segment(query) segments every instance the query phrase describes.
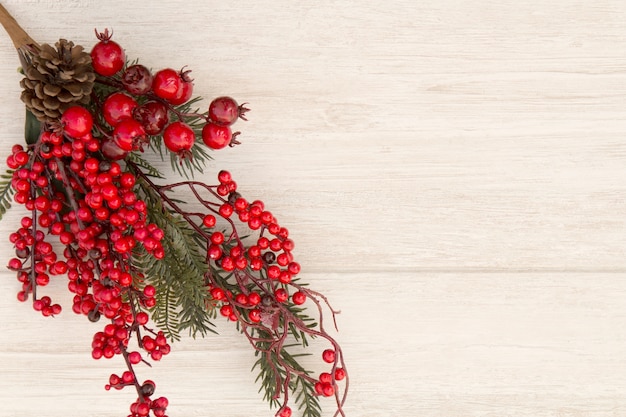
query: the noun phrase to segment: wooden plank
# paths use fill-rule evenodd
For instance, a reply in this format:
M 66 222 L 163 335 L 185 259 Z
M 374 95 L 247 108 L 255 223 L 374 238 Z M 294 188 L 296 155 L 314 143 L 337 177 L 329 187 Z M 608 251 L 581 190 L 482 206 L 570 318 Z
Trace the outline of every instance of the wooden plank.
M 346 412 L 350 415 L 373 417 L 388 413 L 427 416 L 618 416 L 626 412 L 626 402 L 624 398 L 626 355 L 624 348 L 626 344 L 626 275 L 576 273 L 564 274 L 526 273 L 475 274 L 397 273 L 383 278 L 380 274 L 341 274 L 311 274 L 306 277 L 313 287 L 327 292 L 335 307 L 343 311 L 338 317 L 339 338 L 350 366 L 352 390 Z M 104 416 L 125 408 L 132 396 L 128 391 L 108 393 L 102 389 L 110 372 L 122 371 L 121 360 L 93 361 L 89 356 L 90 334 L 99 327 L 67 312 L 54 319 L 40 318 L 26 306 L 14 306 L 9 274 L 2 274 L 0 289 L 0 316 L 5 321 L 0 347 L 0 399 L 7 415 L 29 417 L 45 407 L 47 416 L 79 417 L 88 409 L 91 416 Z M 150 369 L 141 367 L 140 376 L 156 380 L 159 394 L 168 396 L 172 405 L 170 415 L 202 415 L 212 409 L 236 416 L 256 414 L 271 415 L 259 397 L 249 370 L 254 360 L 247 342 L 228 324 L 218 320 L 221 335 L 204 340 L 187 339 L 175 345 L 172 354 Z M 323 370 L 319 360 L 306 360 L 312 369 Z

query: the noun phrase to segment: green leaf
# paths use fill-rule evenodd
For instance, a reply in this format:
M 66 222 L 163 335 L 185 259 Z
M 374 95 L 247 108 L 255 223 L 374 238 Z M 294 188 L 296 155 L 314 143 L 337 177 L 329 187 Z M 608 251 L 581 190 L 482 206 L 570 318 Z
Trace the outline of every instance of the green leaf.
M 30 145 L 35 144 L 38 140 L 41 133 L 41 123 L 34 115 L 30 110 L 26 109 L 25 128 L 25 139 L 26 143 Z

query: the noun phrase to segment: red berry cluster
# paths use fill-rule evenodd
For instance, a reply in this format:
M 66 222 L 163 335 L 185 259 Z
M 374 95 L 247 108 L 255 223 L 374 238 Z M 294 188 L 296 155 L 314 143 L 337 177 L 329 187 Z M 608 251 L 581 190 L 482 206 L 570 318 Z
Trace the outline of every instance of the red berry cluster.
M 153 75 L 149 69 L 142 65 L 137 64 L 124 68 L 125 56 L 123 49 L 110 39 L 111 36 L 106 29 L 104 33 L 97 34 L 100 42 L 94 46 L 91 53 L 94 70 L 101 76 L 112 77 L 109 83 L 124 90 L 114 92 L 107 97 L 102 104 L 102 115 L 107 124 L 113 129 L 111 136 L 103 146 L 103 151 L 109 159 L 124 159 L 130 151 L 142 150 L 149 141 L 148 136 L 162 135 L 164 144 L 167 149 L 183 158 L 189 158 L 195 142 L 196 133 L 190 124 L 183 120 L 185 115 L 177 111 L 172 107 L 187 103 L 193 96 L 193 83 L 188 70 L 161 69 Z M 219 149 L 239 143 L 234 139 L 239 132 L 232 133 L 230 126 L 239 118 L 245 118 L 244 113 L 248 110 L 230 97 L 218 97 L 210 103 L 207 115 L 193 114 L 206 121 L 200 133 L 204 142 L 210 149 Z M 175 121 L 170 121 L 170 111 L 179 118 Z
M 43 123 L 40 136 L 26 147 L 15 145 L 7 159 L 15 201 L 31 213 L 21 219 L 20 227 L 8 237 L 15 249 L 15 257 L 8 262 L 22 286 L 16 297 L 21 301 L 33 300 L 33 308 L 48 317 L 61 313 L 61 306 L 36 291 L 50 282 L 51 276 L 66 275 L 73 298 L 72 310 L 96 323 L 103 317 L 108 321 L 92 338 L 91 353 L 94 359 L 122 357 L 128 370 L 110 376 L 105 390 L 135 387 L 138 399 L 130 405 L 130 417 L 165 417 L 168 400 L 164 397 L 152 398 L 156 388 L 153 381 L 138 382 L 134 367 L 148 360 L 158 361 L 172 350 L 163 332 L 151 329 L 147 312 L 157 305 L 157 292 L 137 254 L 154 261 L 162 260 L 174 244 L 153 221 L 169 231 L 165 213 L 186 222 L 207 261 L 199 285 L 208 289 L 200 308 L 214 309 L 240 328 L 263 359 L 270 360 L 276 387 L 270 387 L 272 401 L 282 405 L 275 416 L 290 417 L 289 392 L 299 385 L 313 397 L 336 397 L 337 415 L 342 414 L 348 383 L 341 348 L 324 329 L 321 318 L 324 305 L 336 314 L 324 296 L 299 283 L 300 264 L 293 259 L 294 242 L 261 200 L 248 201 L 239 192 L 229 171 L 220 171 L 216 186 L 191 180 L 169 185 L 156 185 L 137 160 L 145 148 L 166 148 L 181 159 L 193 157 L 197 137 L 212 150 L 238 144 L 230 127 L 249 110 L 228 96 L 214 98 L 205 113 L 189 112 L 193 83 L 187 70 L 162 69 L 154 73 L 138 63 L 127 67 L 125 53 L 105 29 L 91 52 L 93 70 L 98 74 L 91 103 L 66 109 L 58 121 Z M 306 346 L 305 335 L 324 339 L 333 347 L 324 351 L 321 359 L 332 367 L 316 378 L 288 359 L 289 337 Z M 184 187 L 207 210 L 187 212 L 170 193 Z M 320 314 L 320 324 L 312 324 L 301 306 L 308 301 L 316 306 Z M 145 203 L 158 200 L 161 205 L 156 209 Z M 343 394 L 338 386 L 343 380 Z
M 280 352 L 290 325 L 310 335 L 323 337 L 333 345 L 332 349 L 324 350 L 321 360 L 333 366 L 329 372 L 322 372 L 318 378 L 306 377 L 314 388 L 313 394 L 325 397 L 336 396 L 339 403 L 338 383 L 347 377 L 340 348 L 327 333 L 309 328 L 297 316 L 298 307 L 310 299 L 320 308 L 318 299 L 324 296 L 296 283 L 300 268 L 293 255 L 294 245 L 287 228 L 281 226 L 275 217 L 260 200 L 249 202 L 237 190 L 237 185 L 228 171 L 220 171 L 218 175 L 219 184 L 212 186 L 190 182 L 184 182 L 165 187 L 169 191 L 179 187 L 188 187 L 207 209 L 207 213 L 182 213 L 188 217 L 199 217 L 198 226 L 204 227 L 202 235 L 206 240 L 207 253 L 206 259 L 210 266 L 214 266 L 213 272 L 207 274 L 208 290 L 214 303 L 222 316 L 237 323 L 253 344 L 262 352 Z M 276 415 L 280 417 L 290 417 L 291 409 L 288 405 L 287 388 L 283 392 L 283 405 Z M 246 239 L 241 236 L 236 223 L 244 224 L 250 231 Z M 202 197 L 200 187 L 211 194 L 214 202 Z M 286 373 L 295 371 L 286 362 L 280 362 Z M 161 189 L 161 196 L 167 203 L 169 196 Z

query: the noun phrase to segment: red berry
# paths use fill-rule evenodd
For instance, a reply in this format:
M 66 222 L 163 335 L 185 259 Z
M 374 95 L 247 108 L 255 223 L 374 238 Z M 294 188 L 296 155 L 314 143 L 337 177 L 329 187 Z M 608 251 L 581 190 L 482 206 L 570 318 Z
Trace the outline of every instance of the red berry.
M 251 322 L 257 323 L 261 321 L 261 311 L 258 309 L 253 309 L 249 311 L 248 316 Z
M 218 125 L 213 123 L 208 123 L 203 127 L 202 134 L 202 138 L 204 142 L 209 148 L 217 150 L 223 148 L 227 146 L 231 143 L 232 137 L 232 133 L 230 127 Z
M 346 377 L 346 373 L 344 369 L 342 368 L 336 368 L 334 374 L 335 380 L 339 381 L 344 379 Z
M 102 142 L 101 150 L 105 157 L 110 160 L 118 160 L 125 159 L 129 152 L 122 149 L 112 140 L 108 139 L 104 139 Z
M 147 94 L 152 89 L 153 77 L 149 69 L 142 65 L 137 64 L 126 68 L 122 76 L 122 83 L 125 89 L 132 94 L 139 95 Z
M 118 123 L 113 132 L 113 139 L 116 145 L 121 149 L 125 151 L 130 151 L 139 149 L 140 142 L 145 142 L 145 131 L 142 125 L 134 119 L 125 119 Z
M 236 101 L 230 97 L 225 96 L 214 99 L 209 106 L 209 118 L 215 123 L 220 125 L 229 126 L 233 124 L 236 121 L 240 114 L 240 110 Z
M 281 288 L 278 288 L 274 293 L 276 300 L 280 303 L 286 302 L 288 298 L 288 294 L 286 290 Z
M 135 109 L 133 116 L 137 120 L 143 125 L 147 134 L 152 135 L 156 135 L 162 132 L 164 127 L 169 123 L 168 110 L 165 104 L 157 101 L 149 101 Z
M 188 81 L 182 80 L 181 85 L 175 98 L 170 99 L 169 102 L 175 105 L 179 105 L 184 103 L 188 101 L 191 97 L 193 93 L 193 83 Z
M 299 291 L 296 291 L 292 296 L 292 300 L 294 304 L 299 305 L 304 304 L 304 303 L 306 300 L 306 296 L 303 292 Z
M 102 108 L 102 114 L 107 123 L 113 127 L 115 127 L 121 120 L 132 118 L 133 114 L 133 110 L 137 107 L 137 102 L 129 96 L 123 93 L 116 92 L 108 96 L 104 102 Z
M 177 153 L 179 156 L 184 157 L 189 156 L 191 148 L 192 148 L 195 141 L 195 135 L 192 129 L 186 124 L 180 121 L 172 123 L 166 127 L 163 133 L 163 138 L 165 146 L 172 152 Z
M 330 363 L 331 363 L 335 362 L 336 356 L 336 354 L 334 350 L 330 349 L 325 349 L 322 354 L 322 358 L 325 362 Z
M 216 223 L 216 217 L 210 214 L 208 214 L 204 216 L 203 221 L 203 225 L 209 228 L 210 228 L 214 227 Z
M 93 119 L 90 112 L 82 106 L 72 106 L 64 112 L 61 118 L 61 123 L 62 123 L 64 132 L 69 136 L 73 138 L 80 138 L 90 132 L 93 126 Z
M 155 75 L 153 80 L 152 89 L 157 96 L 168 101 L 176 98 L 178 95 L 181 88 L 182 80 L 178 72 L 170 68 L 169 68 L 158 71 Z
M 93 48 L 91 52 L 92 65 L 96 73 L 105 76 L 112 76 L 122 69 L 125 63 L 125 54 L 122 48 L 115 42 L 110 40 L 112 33 L 110 35 L 107 28 L 104 33 L 95 33 L 100 41 Z
M 288 406 L 283 406 L 280 410 L 278 414 L 278 417 L 291 417 L 292 413 L 292 411 L 290 407 Z

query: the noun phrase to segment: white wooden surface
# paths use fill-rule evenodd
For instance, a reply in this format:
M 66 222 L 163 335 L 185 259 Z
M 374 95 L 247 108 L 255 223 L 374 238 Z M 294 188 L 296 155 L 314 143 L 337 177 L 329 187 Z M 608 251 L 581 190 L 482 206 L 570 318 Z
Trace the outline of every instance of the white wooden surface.
M 190 66 L 199 95 L 209 98 L 226 93 L 251 103 L 250 121 L 242 126 L 244 146 L 218 153 L 206 176 L 228 167 L 247 196 L 263 198 L 295 237 L 304 278 L 341 308 L 338 337 L 344 347 L 353 380 L 346 411 L 350 417 L 400 416 L 445 417 L 479 416 L 598 417 L 626 415 L 626 67 L 626 3 L 622 1 L 337 1 L 297 2 L 285 1 L 228 2 L 189 0 L 182 2 L 67 0 L 3 0 L 3 4 L 37 40 L 52 42 L 62 36 L 86 45 L 93 44 L 93 28 L 111 27 L 129 55 L 154 68 Z M 124 416 L 133 393 L 102 390 L 109 373 L 121 369 L 121 363 L 92 361 L 88 351 L 94 326 L 69 312 L 69 296 L 61 279 L 48 290 L 68 306 L 60 317 L 45 320 L 14 298 L 19 285 L 11 272 L 0 273 L 0 417 Z M 175 344 L 173 354 L 142 375 L 157 380 L 159 393 L 170 397 L 170 417 L 272 415 L 257 393 L 249 368 L 254 360 L 245 341 L 224 322 L 221 336 Z M 16 55 L 7 35 L 0 35 L 0 152 L 21 140 L 23 111 L 20 105 Z M 21 216 L 16 211 L 0 224 L 0 235 L 7 237 Z M 3 242 L 0 263 L 5 263 L 12 250 Z

